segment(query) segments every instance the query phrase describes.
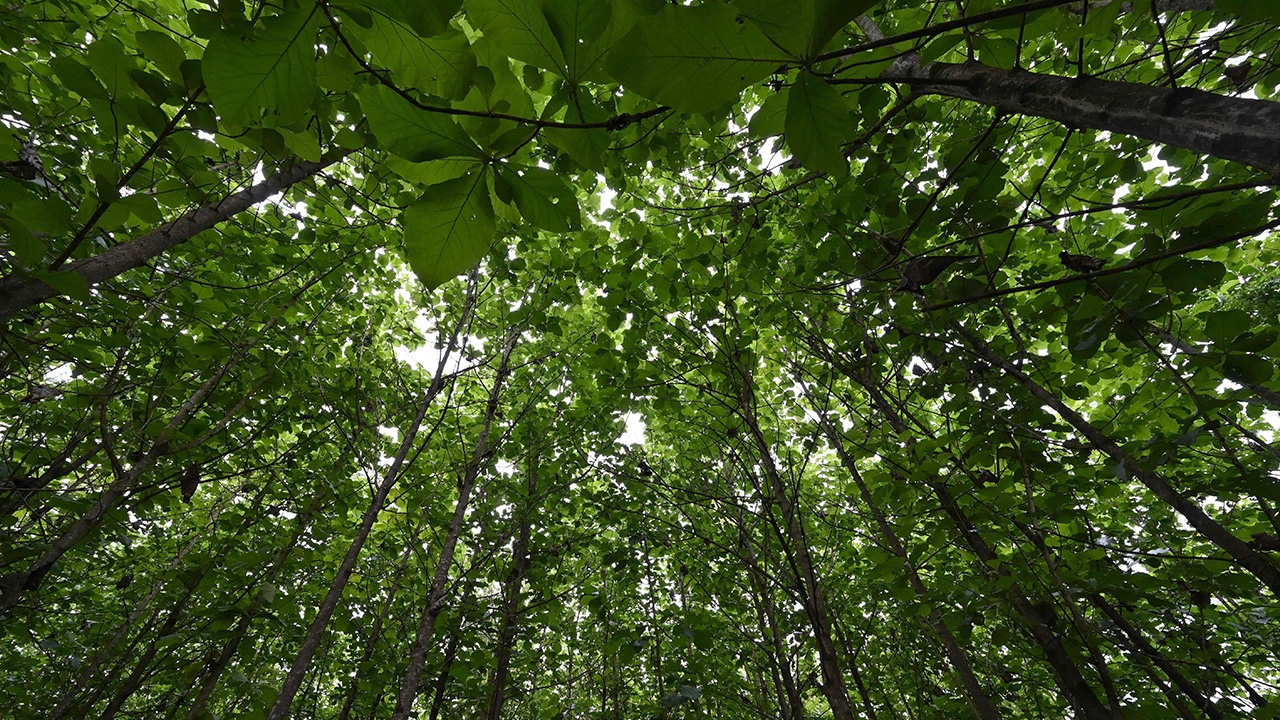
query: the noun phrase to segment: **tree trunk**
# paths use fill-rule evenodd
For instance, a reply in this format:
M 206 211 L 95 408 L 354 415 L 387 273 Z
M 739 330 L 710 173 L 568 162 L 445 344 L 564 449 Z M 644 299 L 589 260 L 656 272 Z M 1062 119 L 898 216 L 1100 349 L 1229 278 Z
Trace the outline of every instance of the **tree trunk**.
M 111 720 L 119 711 L 127 700 L 141 685 L 149 673 L 152 661 L 159 648 L 159 640 L 172 633 L 194 591 L 192 586 L 180 600 L 171 607 L 166 621 L 158 633 L 154 634 L 149 644 L 135 665 L 134 669 L 114 695 L 101 715 L 99 720 Z
M 820 415 L 820 422 L 838 456 L 855 483 L 864 502 L 870 510 L 884 540 L 891 552 L 903 562 L 911 586 L 917 597 L 924 601 L 928 592 L 908 553 L 882 511 L 876 504 L 856 465 L 832 427 Z M 940 612 L 934 607 L 929 614 L 930 621 L 939 637 L 953 666 L 960 676 L 975 715 L 984 720 L 994 720 L 1001 717 L 974 674 L 967 655 L 945 622 Z
M 406 458 L 413 446 L 428 410 L 445 385 L 444 369 L 457 346 L 457 338 L 474 310 L 476 299 L 476 285 L 473 278 L 468 289 L 466 306 L 457 325 L 445 342 L 443 327 L 441 341 L 437 346 L 443 348 L 437 368 L 427 392 L 419 406 L 415 417 L 382 481 L 377 488 L 369 505 L 312 623 L 309 627 L 296 657 L 267 716 L 267 720 L 284 720 L 289 716 L 292 703 L 305 677 L 311 661 L 319 647 L 364 545 L 386 501 L 388 495 L 400 477 Z M 424 442 L 428 441 L 434 432 L 433 428 Z
M 515 510 L 522 515 L 519 530 L 512 552 L 513 564 L 506 579 L 504 606 L 494 669 L 490 679 L 489 705 L 485 717 L 489 720 L 499 720 L 506 697 L 506 684 L 509 673 L 511 655 L 517 629 L 516 621 L 520 610 L 522 585 L 530 563 L 529 548 L 532 514 L 536 509 L 537 475 L 538 458 L 535 453 L 528 471 L 526 505 Z
M 1053 670 L 1056 683 L 1077 712 L 1089 720 L 1110 720 L 1112 714 L 1101 702 L 1057 636 L 1048 625 L 1044 616 L 1026 596 L 1016 584 L 1011 584 L 1008 593 L 1012 606 L 1026 622 L 1026 629 L 1031 640 L 1040 646 Z M 997 574 L 1008 577 L 1009 573 L 1000 562 L 998 556 L 985 541 L 956 502 L 946 485 L 935 480 L 928 483 L 943 511 L 951 520 L 958 531 L 962 541 L 972 549 L 983 567 L 995 567 Z M 852 365 L 839 360 L 824 347 L 819 348 L 815 342 L 815 351 L 835 369 L 865 389 L 872 406 L 879 410 L 897 433 L 902 434 L 908 430 L 908 425 L 872 380 L 856 370 Z
M 1150 660 L 1194 703 L 1196 708 L 1202 711 L 1212 720 L 1225 720 L 1225 716 L 1213 702 L 1202 694 L 1192 682 L 1188 679 L 1133 626 L 1126 620 L 1120 612 L 1100 595 L 1095 594 L 1091 596 L 1092 603 L 1107 616 L 1124 635 L 1137 654 Z
M 1117 82 L 1088 77 L 1074 78 L 995 68 L 972 61 L 960 64 L 934 63 L 919 68 L 907 63 L 897 65 L 883 77 L 911 82 L 916 92 L 954 97 L 992 106 L 1001 112 L 1049 118 L 1072 128 L 1091 128 L 1136 137 L 1185 149 L 1204 155 L 1238 162 L 1280 176 L 1280 103 L 1219 95 L 1189 88 L 1167 88 L 1138 83 Z
M 0 579 L 0 618 L 12 610 L 27 591 L 37 589 L 55 562 L 95 527 L 102 517 L 130 492 L 143 473 L 150 469 L 165 452 L 170 440 L 186 423 L 226 374 L 242 359 L 249 348 L 245 347 L 241 352 L 237 352 L 187 399 L 158 435 L 150 448 L 140 460 L 126 471 L 116 466 L 116 479 L 84 514 L 45 549 L 43 553 L 25 570 L 9 574 Z
M 278 550 L 249 606 L 238 620 L 235 628 L 209 671 L 200 691 L 185 715 L 185 720 L 196 720 L 201 716 L 223 673 L 231 661 L 262 607 L 268 600 L 268 594 L 275 588 L 272 584 L 314 517 L 327 494 L 321 490 L 315 494 L 307 508 L 298 518 L 297 527 L 286 544 Z M 345 458 L 339 461 L 340 466 L 345 464 Z
M 367 668 L 382 634 L 382 628 L 394 600 L 401 588 L 413 546 L 407 544 L 398 563 L 394 578 L 371 629 L 357 666 L 357 670 L 348 687 L 342 708 L 337 717 L 340 720 L 348 720 L 358 697 L 362 672 Z M 415 530 L 413 542 L 417 543 L 417 535 Z
M 396 707 L 392 715 L 392 720 L 407 720 L 413 708 L 437 618 L 443 609 L 448 580 L 458 539 L 461 534 L 470 499 L 482 467 L 490 455 L 489 436 L 493 420 L 497 412 L 500 398 L 510 368 L 509 360 L 518 336 L 512 332 L 504 345 L 499 366 L 488 401 L 479 438 L 458 488 L 458 497 L 452 519 L 441 548 L 428 595 L 422 611 L 406 671 L 398 693 Z
M 1099 450 L 1106 454 L 1123 467 L 1128 474 L 1137 479 L 1159 498 L 1173 508 L 1206 539 L 1226 552 L 1242 567 L 1254 575 L 1275 594 L 1280 596 L 1280 572 L 1271 561 L 1252 549 L 1248 544 L 1236 537 L 1211 517 L 1196 503 L 1184 497 L 1155 472 L 1145 469 L 1113 440 L 1091 424 L 1078 413 L 1037 383 L 1008 360 L 994 352 L 974 333 L 956 326 L 957 332 L 964 337 L 977 355 L 1012 377 L 1036 398 L 1049 406 Z
M 778 470 L 770 447 L 757 421 L 754 410 L 754 393 L 749 372 L 741 372 L 742 385 L 741 414 L 758 452 L 773 498 L 781 513 L 784 527 L 778 529 L 779 538 L 788 549 L 788 558 L 801 593 L 804 609 L 812 627 L 817 646 L 822 678 L 821 690 L 828 701 L 835 720 L 853 720 L 853 715 L 835 644 L 832 638 L 830 618 L 824 591 L 819 581 L 811 559 L 803 525 L 789 491 Z
M 328 154 L 318 162 L 301 162 L 281 171 L 257 184 L 230 195 L 220 201 L 199 208 L 186 216 L 89 258 L 78 260 L 65 266 L 65 271 L 75 273 L 91 286 L 143 265 L 178 245 L 307 178 L 346 157 L 349 151 Z M 0 319 L 59 295 L 59 291 L 38 280 L 12 275 L 0 280 Z
M 791 670 L 788 654 L 783 644 L 782 629 L 778 626 L 776 608 L 766 574 L 759 568 L 741 507 L 737 505 L 735 515 L 739 531 L 739 543 L 747 569 L 761 633 L 768 636 L 770 641 L 766 654 L 774 684 L 778 691 L 781 714 L 784 720 L 805 720 L 805 711 L 800 691 Z

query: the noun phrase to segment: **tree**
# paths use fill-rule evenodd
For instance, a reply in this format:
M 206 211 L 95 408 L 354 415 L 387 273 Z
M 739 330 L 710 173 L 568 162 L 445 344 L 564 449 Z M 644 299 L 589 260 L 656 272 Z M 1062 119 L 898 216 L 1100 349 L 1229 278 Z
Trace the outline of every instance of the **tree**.
M 1280 450 L 1276 449 L 1275 178 L 1280 171 L 1280 11 L 1239 0 L 972 0 L 745 0 L 662 3 L 657 0 L 219 0 L 35 0 L 0 15 L 0 221 L 1 413 L 0 698 L 15 717 L 775 718 L 1275 717 L 1280 617 Z

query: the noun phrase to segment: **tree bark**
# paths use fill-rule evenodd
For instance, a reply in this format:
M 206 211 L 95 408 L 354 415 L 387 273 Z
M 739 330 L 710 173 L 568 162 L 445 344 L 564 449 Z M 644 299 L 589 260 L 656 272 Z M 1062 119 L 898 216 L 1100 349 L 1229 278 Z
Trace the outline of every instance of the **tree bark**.
M 907 63 L 896 65 L 883 77 L 911 82 L 915 92 L 953 97 L 993 106 L 1001 112 L 1049 118 L 1072 128 L 1091 128 L 1139 138 L 1186 149 L 1199 154 L 1238 162 L 1280 176 L 1280 103 L 1239 97 L 1224 96 L 1188 88 L 1168 88 L 1136 83 L 1117 82 L 1088 77 L 1074 78 L 995 68 L 972 61 L 960 64 L 934 63 L 919 68 Z
M 412 711 L 437 619 L 443 610 L 449 574 L 472 494 L 484 463 L 490 455 L 489 436 L 493 420 L 497 412 L 502 391 L 510 369 L 510 357 L 518 336 L 512 332 L 504 345 L 493 388 L 490 393 L 479 437 L 458 488 L 458 497 L 453 515 L 443 543 L 420 619 L 405 674 L 402 679 L 392 720 L 407 720 Z
M 91 286 L 143 265 L 178 245 L 307 178 L 346 157 L 349 150 L 328 154 L 318 162 L 300 162 L 256 184 L 196 210 L 186 216 L 163 225 L 152 231 L 93 256 L 70 263 L 65 267 L 65 272 L 74 272 Z M 12 275 L 0 280 L 0 320 L 26 308 L 57 296 L 60 292 L 38 280 Z
M 505 597 L 495 665 L 490 681 L 490 695 L 488 708 L 485 717 L 489 720 L 500 720 L 502 707 L 506 699 L 506 685 L 509 673 L 511 656 L 517 629 L 517 620 L 520 609 L 523 583 L 530 563 L 529 548 L 532 514 L 536 509 L 538 458 L 535 453 L 528 471 L 525 506 L 516 508 L 522 515 L 517 537 L 512 552 L 513 564 L 506 579 Z
M 917 597 L 924 601 L 928 591 L 908 553 L 882 511 L 877 505 L 855 464 L 832 427 L 820 415 L 820 422 L 829 440 L 846 469 L 854 480 L 864 502 L 870 510 L 884 540 L 891 552 L 903 562 L 909 582 Z M 976 678 L 966 652 L 962 648 L 939 611 L 933 607 L 928 616 L 953 666 L 960 676 L 975 715 L 984 720 L 995 720 L 1002 717 Z
M 458 336 L 474 310 L 476 289 L 474 276 L 468 288 L 467 302 L 460 319 L 446 341 L 442 327 L 440 347 L 444 348 L 431 383 L 419 406 L 415 417 L 382 481 L 377 488 L 369 505 L 312 623 L 309 627 L 295 659 L 267 716 L 267 720 L 284 720 L 289 717 L 292 703 L 326 632 L 328 624 L 336 610 L 360 554 L 391 490 L 399 479 L 407 457 L 415 442 L 428 410 L 445 386 L 444 368 L 456 349 Z
M 1177 512 L 1206 539 L 1230 555 L 1237 563 L 1256 577 L 1276 595 L 1280 597 L 1280 570 L 1270 561 L 1234 535 L 1206 513 L 1200 505 L 1188 499 L 1176 490 L 1160 475 L 1144 468 L 1111 438 L 1100 431 L 1057 397 L 1041 386 L 1007 359 L 995 352 L 975 334 L 956 325 L 957 333 L 963 336 L 976 354 L 1014 379 L 1036 398 L 1049 406 L 1099 450 L 1106 454 Z

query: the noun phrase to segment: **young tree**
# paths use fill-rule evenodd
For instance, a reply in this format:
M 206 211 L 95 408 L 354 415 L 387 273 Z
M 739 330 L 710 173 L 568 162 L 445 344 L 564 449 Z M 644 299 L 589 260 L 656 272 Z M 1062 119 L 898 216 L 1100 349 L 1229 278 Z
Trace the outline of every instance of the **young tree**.
M 0 699 L 15 717 L 758 718 L 1273 717 L 1280 617 L 1280 476 L 1275 179 L 1280 170 L 1280 10 L 1239 0 L 741 0 L 664 3 L 659 0 L 136 0 L 32 0 L 0 14 L 0 418 Z

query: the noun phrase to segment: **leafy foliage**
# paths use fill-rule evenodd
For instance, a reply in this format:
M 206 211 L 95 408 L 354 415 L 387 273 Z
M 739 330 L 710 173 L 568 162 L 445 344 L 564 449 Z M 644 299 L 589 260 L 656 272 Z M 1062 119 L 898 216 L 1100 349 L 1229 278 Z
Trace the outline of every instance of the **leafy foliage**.
M 369 0 L 31 0 L 0 13 L 0 364 L 0 702 L 13 717 L 322 718 L 980 717 L 1276 717 L 1280 574 L 1275 177 L 1280 176 L 1279 27 L 1268 3 L 1189 0 L 1006 3 L 941 1 Z

